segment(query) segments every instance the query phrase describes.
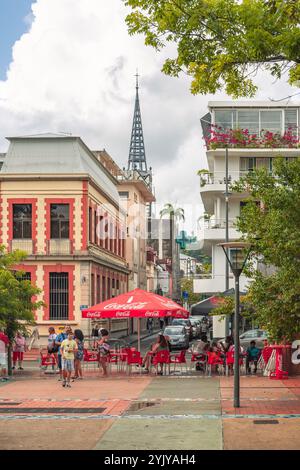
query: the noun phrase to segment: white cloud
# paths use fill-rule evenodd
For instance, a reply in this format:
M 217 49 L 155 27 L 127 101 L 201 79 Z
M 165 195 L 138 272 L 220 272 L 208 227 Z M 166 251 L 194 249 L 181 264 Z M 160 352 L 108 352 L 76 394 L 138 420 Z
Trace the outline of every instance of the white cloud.
M 7 146 L 4 136 L 40 132 L 69 132 L 80 135 L 91 148 L 105 148 L 120 165 L 124 166 L 127 162 L 135 93 L 135 71 L 138 66 L 142 77 L 140 94 L 147 158 L 155 173 L 155 185 L 158 198 L 161 203 L 172 201 L 181 206 L 192 202 L 200 207 L 195 211 L 197 217 L 201 208 L 197 170 L 205 165 L 205 156 L 199 119 L 207 110 L 207 102 L 212 96 L 191 96 L 189 89 L 189 78 L 183 77 L 179 80 L 164 76 L 160 71 L 167 50 L 160 54 L 145 46 L 142 37 L 129 37 L 124 19 L 127 11 L 121 0 L 36 0 L 30 20 L 29 31 L 16 42 L 13 49 L 13 60 L 10 65 L 6 81 L 0 81 L 0 127 L 1 131 L 0 150 L 6 150 Z M 261 75 L 258 80 L 262 87 L 258 97 L 267 99 L 271 94 L 275 97 L 290 94 L 291 88 L 281 84 L 272 85 Z M 219 94 L 217 99 L 226 99 L 225 94 Z

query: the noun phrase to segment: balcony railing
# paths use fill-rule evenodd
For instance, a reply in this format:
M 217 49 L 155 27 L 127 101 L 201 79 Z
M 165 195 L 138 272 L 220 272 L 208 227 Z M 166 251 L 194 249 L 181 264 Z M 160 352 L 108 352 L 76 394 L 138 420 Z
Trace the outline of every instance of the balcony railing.
M 226 184 L 226 176 L 224 171 L 220 172 L 215 172 L 201 175 L 200 178 L 200 186 L 203 187 L 207 185 L 217 184 L 224 185 Z M 253 170 L 246 170 L 244 171 L 230 171 L 228 177 L 228 184 L 232 184 L 234 181 L 238 181 L 241 177 L 245 176 L 251 172 Z
M 129 181 L 141 181 L 146 184 L 147 187 L 151 190 L 152 190 L 152 181 L 151 170 L 146 172 L 141 171 L 141 170 L 136 169 L 134 170 L 123 170 L 122 173 L 117 176 L 117 179 L 124 182 Z
M 13 239 L 8 242 L 9 247 L 9 251 L 11 252 L 15 250 L 20 250 L 25 252 L 29 255 L 30 255 L 34 253 L 35 243 L 32 239 Z
M 49 255 L 69 255 L 73 253 L 73 244 L 71 240 L 67 239 L 52 239 L 50 240 L 46 240 L 46 254 Z
M 204 220 L 202 224 L 202 227 L 205 229 L 225 229 L 226 227 L 226 219 L 221 218 L 221 219 L 208 220 Z M 236 219 L 230 219 L 229 218 L 228 223 L 229 228 L 235 228 L 236 226 Z
M 223 275 L 217 275 L 210 273 L 197 273 L 192 276 L 193 279 L 214 279 L 225 278 L 225 274 Z M 229 276 L 230 279 L 232 279 L 234 278 L 233 274 L 230 273 Z

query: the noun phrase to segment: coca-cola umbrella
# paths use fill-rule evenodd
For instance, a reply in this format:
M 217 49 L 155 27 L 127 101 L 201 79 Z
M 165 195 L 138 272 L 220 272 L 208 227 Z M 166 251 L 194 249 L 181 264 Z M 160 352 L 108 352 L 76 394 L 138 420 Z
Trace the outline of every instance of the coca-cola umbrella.
M 189 318 L 189 312 L 179 305 L 170 299 L 137 288 L 129 292 L 110 299 L 89 308 L 82 310 L 82 318 L 86 319 L 129 318 L 162 318 L 166 317 L 181 318 Z M 140 351 L 140 320 L 138 323 L 138 348 Z

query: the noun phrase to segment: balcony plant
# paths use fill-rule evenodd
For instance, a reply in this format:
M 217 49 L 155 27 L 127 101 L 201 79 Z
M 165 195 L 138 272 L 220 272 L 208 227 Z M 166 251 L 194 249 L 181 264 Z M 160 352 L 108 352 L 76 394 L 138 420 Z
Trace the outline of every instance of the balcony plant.
M 300 148 L 300 143 L 299 139 L 294 133 L 294 128 L 288 128 L 282 136 L 280 133 L 274 133 L 263 129 L 260 134 L 251 134 L 248 129 L 230 129 L 225 131 L 219 126 L 211 125 L 210 137 L 205 139 L 207 148 L 211 150 L 228 147 L 233 148 Z
M 200 187 L 204 187 L 206 184 L 208 180 L 212 175 L 212 173 L 208 171 L 210 170 L 204 169 L 200 169 L 199 171 L 198 169 L 197 175 L 200 176 Z

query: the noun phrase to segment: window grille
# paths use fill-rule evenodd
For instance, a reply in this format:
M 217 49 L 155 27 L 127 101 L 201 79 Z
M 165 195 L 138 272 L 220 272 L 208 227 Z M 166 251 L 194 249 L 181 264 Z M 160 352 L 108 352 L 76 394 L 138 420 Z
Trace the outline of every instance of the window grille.
M 69 316 L 69 280 L 68 273 L 50 273 L 49 280 L 50 287 L 49 292 L 49 302 L 50 320 L 68 320 Z
M 17 279 L 21 281 L 30 281 L 31 283 L 31 273 L 29 272 L 14 271 L 14 274 Z

